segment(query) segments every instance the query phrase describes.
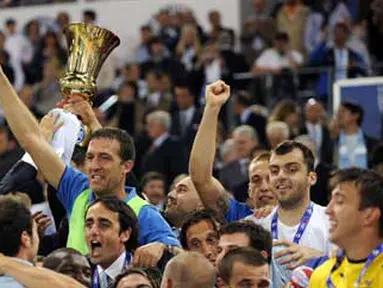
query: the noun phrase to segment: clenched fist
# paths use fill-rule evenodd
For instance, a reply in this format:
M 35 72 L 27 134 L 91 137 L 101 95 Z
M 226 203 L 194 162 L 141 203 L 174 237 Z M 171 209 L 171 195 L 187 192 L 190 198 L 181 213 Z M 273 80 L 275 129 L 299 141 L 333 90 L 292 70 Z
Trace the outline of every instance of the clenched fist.
M 219 80 L 211 84 L 206 87 L 206 105 L 216 107 L 221 107 L 226 103 L 230 96 L 230 86 L 226 85 L 224 81 Z

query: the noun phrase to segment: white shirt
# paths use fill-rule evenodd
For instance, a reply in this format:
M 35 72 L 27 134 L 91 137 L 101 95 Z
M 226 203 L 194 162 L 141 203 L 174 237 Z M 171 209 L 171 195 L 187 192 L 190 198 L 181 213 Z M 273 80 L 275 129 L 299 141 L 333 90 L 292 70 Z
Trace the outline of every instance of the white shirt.
M 347 77 L 347 70 L 349 59 L 349 54 L 347 48 L 342 49 L 334 48 L 335 63 L 335 67 L 336 71 L 335 76 L 336 80 L 340 80 L 348 78 Z
M 99 277 L 100 279 L 105 272 L 111 279 L 115 280 L 116 277 L 121 273 L 124 268 L 126 256 L 126 252 L 124 252 L 105 270 L 99 265 L 97 265 L 97 268 Z M 101 285 L 99 286 L 102 288 L 105 288 Z M 101 283 L 101 281 L 100 280 L 100 285 Z
M 293 50 L 286 53 L 287 54 L 281 55 L 275 48 L 271 48 L 264 51 L 255 62 L 256 67 L 260 67 L 274 69 L 286 68 L 290 68 L 291 66 L 289 58 L 291 58 L 299 65 L 303 63 L 303 58 L 302 54 L 297 51 Z
M 156 147 L 158 147 L 162 145 L 164 141 L 165 142 L 169 137 L 169 134 L 168 133 L 164 133 L 164 134 L 154 140 L 153 145 Z
M 246 122 L 250 116 L 252 111 L 252 107 L 249 107 L 247 108 L 242 112 L 240 116 L 240 120 L 242 124 L 246 123 Z
M 195 108 L 196 107 L 192 106 L 188 108 L 180 111 L 180 123 L 182 131 L 182 133 L 185 133 L 186 130 L 189 126 L 192 121 L 193 115 L 194 117 Z
M 299 244 L 304 247 L 315 249 L 323 252 L 327 254 L 333 249 L 333 245 L 329 242 L 329 221 L 328 217 L 325 213 L 325 208 L 314 203 L 313 213 L 307 226 L 300 240 Z M 272 260 L 271 267 L 273 279 L 273 287 L 279 288 L 280 287 L 284 287 L 291 277 L 291 270 L 287 270 L 273 258 Z M 288 226 L 284 224 L 278 218 L 277 230 L 278 228 L 278 240 L 286 240 L 292 242 L 299 225 L 293 226 Z M 258 219 L 251 215 L 244 219 L 250 220 L 262 226 L 269 231 L 271 231 L 271 225 L 272 219 L 278 208 L 275 208 L 271 214 L 264 218 Z M 272 248 L 272 255 L 284 248 L 280 246 L 277 246 Z

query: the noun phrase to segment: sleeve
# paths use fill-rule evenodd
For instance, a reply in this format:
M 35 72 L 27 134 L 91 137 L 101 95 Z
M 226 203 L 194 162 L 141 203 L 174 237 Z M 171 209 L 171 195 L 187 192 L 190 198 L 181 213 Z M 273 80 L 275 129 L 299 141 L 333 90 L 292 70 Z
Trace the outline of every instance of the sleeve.
M 270 65 L 270 54 L 268 50 L 267 50 L 263 52 L 255 62 L 255 66 L 258 67 L 269 67 Z
M 180 244 L 174 233 L 172 231 L 169 225 L 156 208 L 150 205 L 145 205 L 141 210 L 138 216 L 139 228 L 139 245 L 145 245 L 152 242 L 160 242 L 169 245 L 176 246 L 180 246 Z
M 228 197 L 229 203 L 229 207 L 228 211 L 225 216 L 225 218 L 228 223 L 236 221 L 244 218 L 252 214 L 252 210 L 245 204 L 237 201 L 235 199 L 229 198 Z
M 58 188 L 57 193 L 58 198 L 63 205 L 68 215 L 71 214 L 72 208 L 77 197 L 81 192 L 89 188 L 88 180 L 86 175 L 68 165 L 66 168 L 64 173 L 62 177 Z

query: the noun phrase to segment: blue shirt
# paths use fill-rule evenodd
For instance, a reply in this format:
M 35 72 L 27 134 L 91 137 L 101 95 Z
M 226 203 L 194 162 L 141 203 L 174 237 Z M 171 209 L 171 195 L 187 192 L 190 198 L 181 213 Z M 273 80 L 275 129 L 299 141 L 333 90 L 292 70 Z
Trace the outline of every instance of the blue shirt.
M 228 211 L 225 216 L 225 219 L 228 223 L 240 220 L 252 214 L 254 212 L 244 203 L 242 203 L 234 199 L 230 198 L 229 199 L 229 207 Z
M 154 206 L 150 205 L 144 205 L 140 211 L 139 215 L 137 216 L 139 225 L 139 244 L 144 245 L 153 242 L 160 242 L 168 245 L 179 246 L 181 245 L 173 233 L 169 225 Z M 89 187 L 88 177 L 80 171 L 76 170 L 69 166 L 67 166 L 60 182 L 57 193 L 59 199 L 65 208 L 69 219 L 72 212 L 72 209 L 76 199 L 83 191 L 88 189 Z M 137 195 L 134 187 L 126 187 L 127 197 L 124 202 L 127 202 Z M 92 192 L 89 202 L 91 203 L 94 198 L 94 194 Z

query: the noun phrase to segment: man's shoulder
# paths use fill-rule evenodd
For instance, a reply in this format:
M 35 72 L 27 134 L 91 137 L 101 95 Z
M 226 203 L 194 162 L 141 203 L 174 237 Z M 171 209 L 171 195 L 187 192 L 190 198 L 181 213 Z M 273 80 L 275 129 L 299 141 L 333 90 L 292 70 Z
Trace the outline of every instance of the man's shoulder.
M 310 287 L 322 287 L 321 283 L 325 283 L 332 268 L 335 263 L 335 258 L 330 258 L 319 266 L 319 267 L 315 269 L 311 277 L 310 278 Z

